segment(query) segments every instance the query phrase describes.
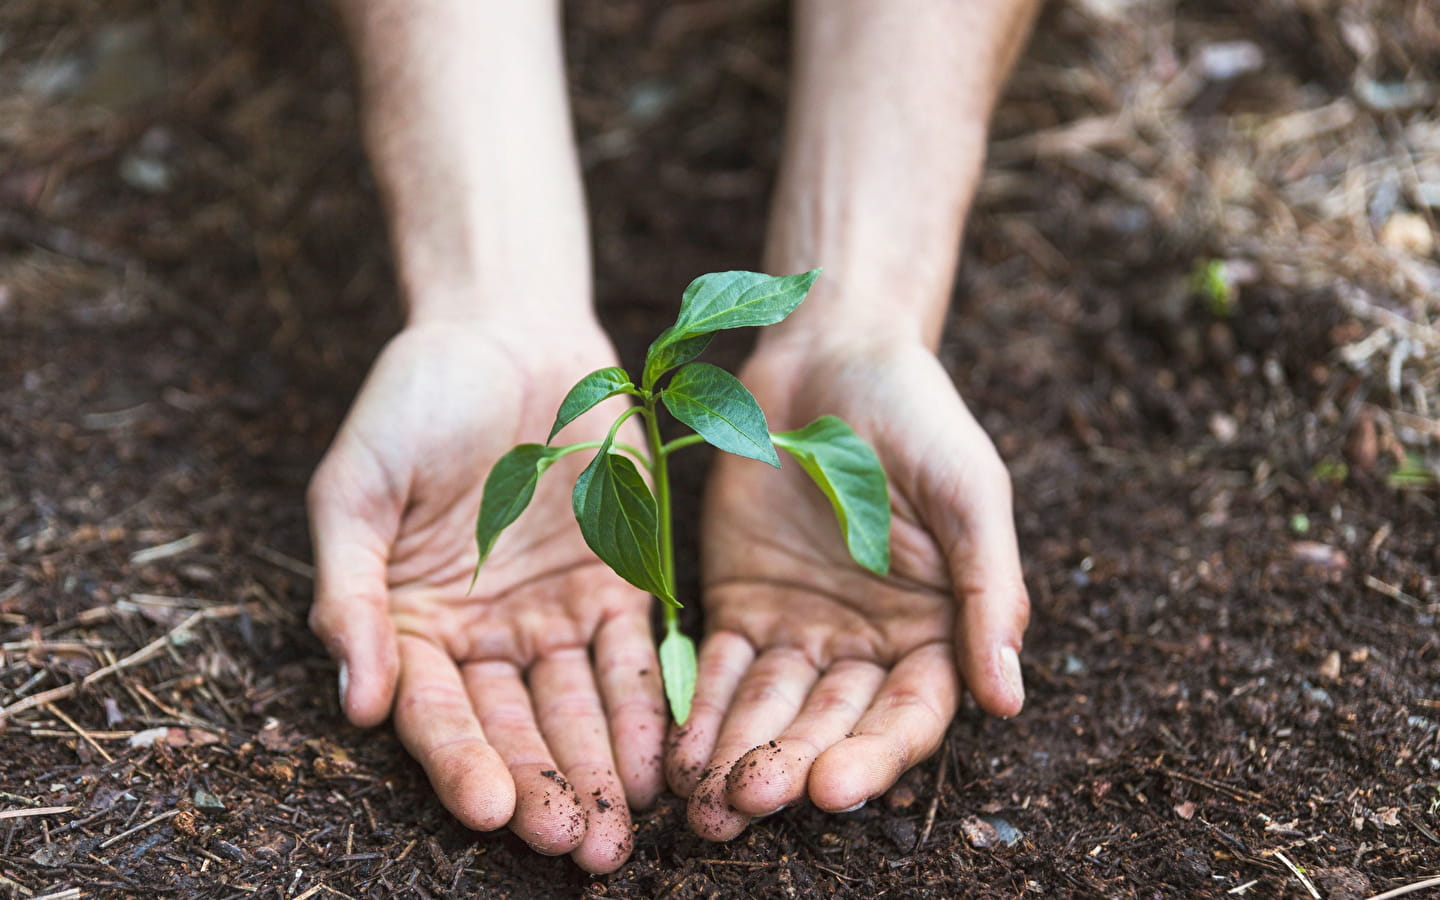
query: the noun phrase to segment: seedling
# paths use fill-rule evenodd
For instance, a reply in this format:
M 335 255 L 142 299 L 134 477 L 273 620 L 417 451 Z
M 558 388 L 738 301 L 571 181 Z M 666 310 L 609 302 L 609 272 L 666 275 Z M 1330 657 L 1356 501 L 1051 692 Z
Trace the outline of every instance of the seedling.
M 662 601 L 665 631 L 659 650 L 663 682 L 672 715 L 680 725 L 688 719 L 696 678 L 696 645 L 679 629 L 668 457 L 683 448 L 705 441 L 721 450 L 780 468 L 778 448 L 788 452 L 829 499 L 852 558 L 866 569 L 882 576 L 889 572 L 891 515 L 885 475 L 873 450 L 843 420 L 828 414 L 797 430 L 771 434 L 757 400 L 735 376 L 714 365 L 695 361 L 719 330 L 777 324 L 797 308 L 820 273 L 816 271 L 780 277 L 748 272 L 724 272 L 700 276 L 685 289 L 677 321 L 650 345 L 638 385 L 623 368 L 609 367 L 587 374 L 564 397 L 546 442 L 519 444 L 499 459 L 486 479 L 475 532 L 482 566 L 501 532 L 522 514 L 545 471 L 558 459 L 583 451 L 597 451 L 574 485 L 572 508 L 586 543 L 616 574 Z M 551 443 L 564 427 L 606 399 L 623 394 L 639 401 L 617 416 L 603 440 L 555 446 Z M 635 414 L 644 418 L 646 450 L 615 441 L 621 426 Z M 693 433 L 662 442 L 659 422 L 661 407 Z

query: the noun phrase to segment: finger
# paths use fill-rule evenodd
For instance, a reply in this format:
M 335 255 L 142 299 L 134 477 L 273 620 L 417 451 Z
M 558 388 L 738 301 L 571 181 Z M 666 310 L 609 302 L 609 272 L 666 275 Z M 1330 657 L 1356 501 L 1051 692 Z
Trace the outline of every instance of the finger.
M 737 837 L 752 818 L 730 804 L 727 794 L 727 779 L 737 759 L 760 745 L 773 745 L 773 741 L 794 719 L 818 676 L 816 668 L 800 650 L 785 648 L 766 651 L 753 664 L 736 690 L 733 704 L 725 719 L 708 768 L 702 774 L 688 802 L 688 819 L 692 829 L 704 839 L 724 841 Z
M 504 662 L 467 663 L 463 670 L 463 677 L 482 728 L 510 772 L 516 795 L 515 813 L 510 823 L 511 830 L 538 852 L 548 855 L 569 853 L 579 847 L 586 833 L 586 818 L 573 789 L 542 738 L 533 713 L 530 697 L 514 665 Z
M 749 641 L 734 632 L 720 631 L 711 634 L 702 642 L 697 661 L 697 681 L 689 717 L 683 725 L 672 730 L 665 755 L 665 775 L 671 790 L 682 798 L 690 796 L 714 750 L 721 726 L 738 685 L 756 654 Z
M 1029 599 L 1024 583 L 1014 524 L 1010 480 L 997 455 L 990 463 L 974 467 L 989 474 L 955 495 L 951 514 L 940 517 L 936 530 L 946 554 L 958 606 L 956 646 L 957 661 L 967 689 L 984 710 L 1006 718 L 1018 714 L 1024 703 L 1024 686 L 1018 656 L 1029 619 Z
M 742 755 L 728 773 L 726 786 L 729 803 L 743 814 L 754 816 L 770 814 L 804 798 L 811 766 L 820 754 L 851 733 L 874 698 L 886 675 L 885 670 L 874 663 L 850 660 L 836 663 L 821 678 L 811 691 L 801 712 L 773 743 L 759 746 Z
M 389 715 L 400 665 L 395 632 L 388 614 L 387 553 L 399 516 L 380 524 L 376 519 L 391 517 L 355 508 L 355 498 L 365 497 L 365 487 L 347 483 L 335 465 L 327 460 L 317 471 L 306 497 L 315 562 L 315 594 L 308 622 L 339 666 L 340 708 L 353 724 L 364 727 L 377 725 Z
M 663 786 L 661 755 L 667 720 L 658 660 L 647 615 L 642 614 L 617 615 L 601 624 L 595 639 L 595 669 L 609 722 L 610 739 L 625 795 L 632 809 L 645 809 L 652 805 Z
M 937 749 L 955 711 L 959 687 L 948 645 L 936 643 L 919 648 L 902 659 L 889 674 L 869 708 L 850 734 L 821 754 L 811 768 L 808 787 L 812 802 L 825 811 L 845 811 L 883 793 L 906 771 Z
M 528 678 L 540 728 L 564 775 L 569 779 L 586 817 L 586 831 L 582 842 L 572 853 L 572 857 L 583 870 L 596 874 L 614 871 L 627 860 L 634 845 L 624 791 L 613 760 L 606 719 L 586 651 L 572 648 L 542 658 L 532 666 Z
M 515 808 L 515 789 L 509 772 L 495 749 L 490 746 L 472 708 L 470 698 L 454 662 L 443 650 L 424 640 L 406 636 L 399 643 L 401 673 L 395 707 L 395 729 L 405 747 L 423 767 L 443 804 L 467 827 L 483 831 L 498 829 L 510 820 Z

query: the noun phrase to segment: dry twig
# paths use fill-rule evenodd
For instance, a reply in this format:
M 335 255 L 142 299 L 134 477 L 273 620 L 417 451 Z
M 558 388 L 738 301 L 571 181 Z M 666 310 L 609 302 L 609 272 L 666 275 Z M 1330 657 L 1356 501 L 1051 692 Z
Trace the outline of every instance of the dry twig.
M 1367 900 L 1389 900 L 1430 888 L 1440 887 L 1440 877 L 1432 877 L 1421 881 L 1395 888 L 1372 896 Z
M 1320 900 L 1321 895 L 1313 883 L 1296 864 L 1291 861 L 1283 852 L 1277 850 L 1274 855 L 1288 868 L 1301 883 L 1312 897 L 1316 900 Z
M 0 724 L 17 713 L 41 706 L 48 705 L 71 696 L 82 687 L 86 687 L 108 676 L 144 662 L 162 651 L 176 636 L 185 632 L 203 620 L 228 617 L 240 613 L 241 605 L 231 604 L 198 611 L 160 637 L 119 661 L 101 668 L 79 680 L 25 698 L 0 709 Z
M 912 851 L 916 852 L 922 848 L 928 840 L 934 825 L 947 773 L 949 754 L 942 752 L 940 758 L 932 798 L 927 811 L 922 831 Z
M 43 807 L 5 810 L 0 810 L 0 820 L 22 818 L 34 816 L 51 815 L 63 813 L 73 810 L 74 806 L 54 806 L 52 807 Z

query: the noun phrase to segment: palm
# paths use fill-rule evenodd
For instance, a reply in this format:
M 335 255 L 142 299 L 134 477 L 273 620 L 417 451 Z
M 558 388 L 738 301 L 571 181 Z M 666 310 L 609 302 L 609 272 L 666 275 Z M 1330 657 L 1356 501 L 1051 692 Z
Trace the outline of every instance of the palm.
M 611 574 L 586 546 L 572 518 L 569 489 L 586 460 L 580 454 L 563 460 L 543 479 L 527 512 L 502 538 L 470 587 L 477 557 L 473 528 L 485 477 L 497 459 L 514 445 L 543 438 L 567 389 L 588 371 L 614 362 L 606 347 L 560 349 L 557 358 L 584 361 L 558 370 L 525 371 L 525 358 L 493 338 L 465 336 L 457 352 L 430 346 L 415 349 L 423 356 L 395 363 L 409 370 L 408 397 L 385 404 L 388 420 L 377 423 L 374 439 L 361 431 L 366 446 L 381 448 L 374 461 L 385 483 L 411 485 L 387 565 L 391 613 L 400 634 L 412 633 L 445 648 L 458 663 L 503 659 L 523 667 L 559 649 L 586 649 L 605 616 L 645 608 L 648 600 Z M 577 441 L 605 435 L 587 420 L 574 426 Z
M 955 708 L 960 680 L 957 666 L 973 649 L 957 639 L 957 598 L 983 604 L 1006 561 L 977 566 L 970 550 L 984 529 L 967 520 L 966 507 L 984 504 L 1008 526 L 1008 495 L 995 494 L 994 452 L 932 356 L 921 347 L 888 347 L 808 359 L 804 364 L 760 361 L 742 376 L 764 405 L 774 430 L 797 427 L 825 413 L 840 415 L 873 445 L 889 478 L 893 513 L 891 574 L 880 579 L 851 562 L 828 502 L 793 462 L 777 473 L 752 461 L 718 458 L 708 492 L 703 534 L 705 603 L 708 627 L 699 712 L 672 752 L 671 781 L 682 790 L 692 787 L 691 820 L 701 834 L 722 839 L 735 835 L 748 819 L 808 795 L 824 809 L 844 809 L 882 791 L 908 767 L 934 750 Z M 1017 574 L 999 589 L 1023 596 Z M 693 774 L 706 759 L 710 770 L 697 781 Z M 979 617 L 967 610 L 965 624 L 974 627 Z
M 312 487 L 312 515 L 321 573 L 313 622 L 342 658 L 352 661 L 346 711 L 361 724 L 380 720 L 392 706 L 396 729 L 409 750 L 424 764 L 442 800 L 467 824 L 483 829 L 506 823 L 544 852 L 570 852 L 591 871 L 611 870 L 628 856 L 631 838 L 626 800 L 645 805 L 659 788 L 655 763 L 663 719 L 645 596 L 608 571 L 585 546 L 570 510 L 569 489 L 585 460 L 577 455 L 558 462 L 542 481 L 526 514 L 502 537 L 471 587 L 477 555 L 473 534 L 485 476 L 498 458 L 517 443 L 542 439 L 567 388 L 587 372 L 613 363 L 614 353 L 604 339 L 589 333 L 547 335 L 542 358 L 525 344 L 482 331 L 404 332 L 383 352 Z M 580 441 L 605 434 L 581 421 L 566 435 Z M 361 670 L 369 641 L 374 664 Z
M 874 411 L 896 412 L 892 401 L 875 402 L 888 384 L 853 385 L 813 376 L 783 403 L 767 406 L 773 430 L 797 427 L 830 412 L 848 421 L 876 449 L 891 485 L 893 510 L 891 575 L 880 579 L 852 563 L 830 505 L 799 466 L 787 460 L 779 473 L 749 461 L 726 456 L 717 459 L 707 499 L 705 526 L 706 605 L 711 631 L 734 631 L 760 647 L 790 647 L 801 651 L 821 669 L 836 659 L 861 659 L 887 666 L 926 643 L 948 640 L 952 613 L 945 559 L 928 528 L 917 517 L 911 499 L 918 476 L 913 444 L 881 429 Z M 762 395 L 775 393 L 762 377 L 746 379 Z

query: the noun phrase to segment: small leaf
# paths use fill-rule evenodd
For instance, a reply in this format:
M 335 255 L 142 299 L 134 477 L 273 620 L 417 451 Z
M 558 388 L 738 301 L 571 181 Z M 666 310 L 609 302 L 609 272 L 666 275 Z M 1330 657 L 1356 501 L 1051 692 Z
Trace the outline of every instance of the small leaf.
M 625 580 L 671 604 L 679 605 L 665 582 L 661 561 L 657 503 L 634 463 L 627 457 L 611 451 L 608 438 L 590 464 L 579 476 L 572 496 L 573 508 L 583 536 L 596 555 Z
M 702 275 L 690 284 L 683 295 L 681 308 L 675 327 L 676 339 L 727 329 L 775 324 L 788 316 L 803 300 L 820 273 L 819 268 L 808 272 L 785 276 L 772 276 L 751 272 L 725 272 Z
M 1414 452 L 1407 452 L 1404 460 L 1387 478 L 1388 487 L 1403 489 L 1424 489 L 1437 484 L 1437 477 L 1435 472 L 1428 468 L 1423 457 Z
M 532 499 L 539 478 L 554 460 L 558 450 L 533 443 L 529 443 L 514 447 L 497 461 L 486 479 L 476 526 L 476 539 L 480 554 L 480 564 L 484 563 L 500 533 L 517 519 Z
M 779 458 L 771 441 L 763 412 L 754 397 L 736 377 L 718 367 L 705 363 L 690 363 L 680 370 L 660 395 L 666 407 L 675 418 L 687 425 L 717 448 L 744 457 L 760 460 L 778 468 Z
M 659 647 L 659 656 L 665 693 L 675 722 L 683 726 L 689 717 L 696 683 L 697 671 L 696 650 L 692 639 L 677 629 L 671 628 Z
M 851 556 L 863 567 L 879 575 L 889 572 L 891 513 L 885 474 L 872 448 L 840 418 L 824 415 L 801 429 L 772 435 L 773 443 L 792 454 L 831 502 Z
M 647 351 L 642 381 L 645 389 L 649 390 L 662 375 L 671 369 L 689 362 L 697 357 L 706 349 L 713 338 L 713 334 L 709 333 L 678 339 L 676 330 L 672 327 L 661 333 Z
M 546 443 L 550 443 L 562 428 L 602 401 L 634 387 L 627 373 L 619 367 L 609 367 L 600 369 L 585 376 L 568 392 L 560 407 Z

